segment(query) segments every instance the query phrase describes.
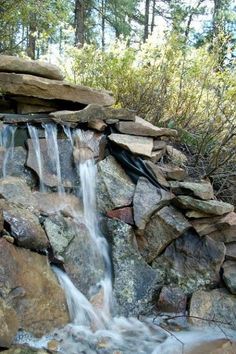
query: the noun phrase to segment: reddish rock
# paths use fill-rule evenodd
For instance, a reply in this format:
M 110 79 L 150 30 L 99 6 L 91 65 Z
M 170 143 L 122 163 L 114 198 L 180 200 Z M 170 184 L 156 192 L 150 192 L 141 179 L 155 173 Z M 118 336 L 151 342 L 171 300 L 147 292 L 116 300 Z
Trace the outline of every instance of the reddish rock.
M 187 301 L 187 297 L 180 288 L 176 287 L 163 287 L 161 291 L 157 305 L 159 311 L 163 312 L 180 313 L 185 313 L 186 309 Z
M 133 208 L 131 207 L 123 207 L 125 208 L 115 209 L 107 212 L 107 215 L 109 218 L 118 219 L 128 224 L 133 225 L 134 225 L 133 212 Z

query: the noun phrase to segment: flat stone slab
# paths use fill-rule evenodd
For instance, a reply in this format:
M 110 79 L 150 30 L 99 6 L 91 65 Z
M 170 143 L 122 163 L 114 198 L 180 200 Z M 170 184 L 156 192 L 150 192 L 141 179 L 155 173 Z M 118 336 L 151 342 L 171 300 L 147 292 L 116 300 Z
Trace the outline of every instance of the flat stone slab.
M 217 215 L 221 215 L 232 212 L 234 210 L 234 206 L 228 203 L 222 202 L 223 201 L 212 200 L 206 201 L 200 200 L 187 196 L 178 196 L 176 200 L 179 205 L 183 208 L 186 209 L 195 210 L 209 214 Z
M 172 181 L 170 184 L 172 190 L 175 194 L 180 195 L 184 195 L 188 194 L 193 196 L 198 197 L 204 200 L 209 200 L 214 198 L 214 194 L 212 185 L 208 182 L 199 182 L 201 183 L 193 182 L 185 182 Z
M 137 116 L 136 116 L 134 122 L 120 122 L 116 124 L 116 127 L 119 132 L 126 134 L 142 136 L 158 137 L 161 136 L 177 136 L 177 131 L 172 129 L 166 128 L 161 128 L 157 127 L 143 119 Z
M 74 85 L 64 81 L 52 80 L 31 75 L 25 74 L 4 73 L 0 73 L 0 85 L 1 89 L 7 94 L 19 95 L 24 96 L 30 96 L 45 99 L 51 100 L 56 99 L 63 100 L 85 104 L 89 104 L 93 103 L 108 106 L 114 104 L 114 98 L 104 91 L 95 90 L 84 86 L 78 85 Z
M 4 122 L 2 123 L 13 124 L 33 123 L 42 123 L 40 124 L 52 123 L 52 119 L 46 113 L 28 114 L 20 114 L 4 113 L 0 113 L 0 120 Z
M 149 137 L 145 137 L 119 134 L 112 133 L 112 134 L 108 136 L 109 140 L 126 149 L 135 154 L 141 155 L 143 156 L 152 157 L 153 141 L 153 139 Z
M 167 180 L 174 180 L 181 181 L 185 179 L 187 175 L 186 171 L 182 168 L 178 166 L 169 164 L 161 164 L 163 165 L 158 165 L 158 167 L 162 172 L 163 173 Z
M 236 295 L 236 262 L 232 261 L 226 261 L 223 265 L 223 278 L 227 287 L 232 294 Z
M 63 75 L 61 71 L 57 66 L 45 61 L 24 59 L 14 56 L 0 55 L 0 72 L 7 72 L 20 73 L 34 75 L 50 79 L 59 80 L 63 80 Z

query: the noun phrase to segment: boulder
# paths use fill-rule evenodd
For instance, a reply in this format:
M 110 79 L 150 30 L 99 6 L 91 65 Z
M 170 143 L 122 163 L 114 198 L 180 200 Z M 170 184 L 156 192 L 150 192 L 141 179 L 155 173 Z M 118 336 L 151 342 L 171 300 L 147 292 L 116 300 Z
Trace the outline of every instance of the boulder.
M 27 346 L 17 346 L 19 347 L 14 347 L 8 350 L 4 351 L 3 352 L 3 353 L 8 354 L 48 354 L 48 351 L 46 351 L 42 349 L 31 348 Z
M 185 154 L 177 149 L 170 145 L 167 145 L 166 148 L 167 153 L 171 159 L 173 163 L 174 163 L 180 166 L 183 165 L 185 165 L 188 161 L 188 160 Z
M 136 316 L 149 313 L 153 307 L 153 302 L 156 299 L 158 290 L 160 288 L 162 281 L 158 271 L 153 269 L 148 265 L 145 262 L 138 251 L 135 241 L 135 237 L 131 226 L 117 220 L 107 219 L 107 232 L 112 240 L 112 257 L 114 269 L 114 295 L 118 305 L 118 314 L 126 316 Z
M 133 208 L 131 207 L 122 207 L 124 208 L 120 208 L 112 210 L 107 212 L 107 217 L 114 219 L 118 219 L 124 222 L 125 223 L 132 225 L 134 225 L 133 210 Z
M 194 182 L 184 182 L 172 181 L 171 183 L 170 181 L 170 186 L 173 192 L 178 195 L 188 195 L 200 198 L 200 199 L 207 200 L 214 199 L 214 192 L 211 183 L 203 181 L 198 183 Z
M 97 164 L 98 171 L 97 178 L 97 207 L 100 212 L 106 212 L 110 210 L 130 205 L 132 201 L 134 193 L 135 186 L 130 179 L 126 174 L 122 167 L 118 164 L 113 156 L 109 155 L 108 157 Z
M 38 254 L 25 249 L 16 247 L 3 239 L 0 239 L 0 260 L 1 278 L 0 283 L 1 291 L 1 295 L 16 313 L 20 328 L 31 333 L 37 337 L 47 334 L 56 328 L 65 325 L 69 321 L 64 294 L 57 282 L 56 278 L 48 264 L 47 257 Z
M 229 260 L 236 261 L 236 242 L 234 242 L 226 244 L 226 259 Z
M 109 107 L 102 107 L 101 104 L 90 104 L 83 109 L 75 111 L 61 111 L 55 112 L 50 114 L 51 119 L 52 119 L 57 123 L 66 123 L 73 126 L 79 123 L 85 123 L 93 121 L 94 119 L 102 121 L 106 121 L 107 124 L 111 124 L 110 121 L 113 120 L 116 122 L 120 120 L 134 120 L 135 116 L 134 112 L 127 109 L 116 109 Z
M 222 288 L 223 289 L 216 289 L 209 291 L 199 290 L 194 293 L 191 299 L 190 306 L 190 316 L 192 316 L 191 321 L 193 324 L 199 326 L 214 325 L 214 321 L 219 321 L 223 325 L 229 324 L 229 326 L 235 330 L 236 328 L 236 297 L 228 292 L 227 290 Z M 201 321 L 201 320 L 193 317 L 205 319 L 205 321 Z M 215 323 L 216 326 L 219 326 L 219 323 Z
M 182 168 L 178 166 L 169 164 L 160 164 L 162 165 L 158 165 L 158 169 L 161 170 L 167 180 L 174 180 L 181 181 L 185 179 L 187 175 L 186 171 Z
M 26 74 L 4 73 L 0 73 L 0 86 L 4 93 L 12 95 L 30 96 L 44 99 L 53 100 L 53 99 L 70 101 L 88 105 L 92 103 L 107 106 L 114 104 L 114 99 L 106 92 L 93 89 L 83 86 L 78 85 L 74 85 L 64 81 L 52 80 L 31 75 Z
M 161 290 L 157 304 L 157 308 L 158 312 L 168 312 L 178 314 L 176 313 L 181 313 L 185 314 L 187 305 L 187 297 L 180 288 L 176 287 L 170 287 L 164 286 Z
M 111 141 L 134 154 L 140 155 L 148 157 L 152 157 L 153 141 L 153 139 L 149 137 L 134 136 L 130 135 L 126 135 L 111 133 L 108 137 L 110 141 Z
M 18 319 L 15 310 L 11 308 L 12 307 L 3 300 L 5 299 L 0 298 L 0 346 L 1 348 L 5 348 L 10 347 L 16 334 L 19 327 Z
M 236 295 L 236 262 L 232 261 L 226 261 L 223 265 L 223 278 L 227 287 L 232 294 Z
M 153 214 L 150 220 L 147 224 L 143 234 L 146 240 L 146 245 L 140 249 L 142 255 L 148 263 L 153 261 L 170 243 L 181 235 L 192 226 L 178 210 L 171 206 L 168 207 L 166 206 Z
M 190 294 L 200 288 L 210 288 L 215 286 L 219 283 L 220 279 L 219 271 L 224 260 L 225 252 L 225 247 L 223 243 L 215 241 L 208 237 L 200 238 L 197 234 L 189 230 L 187 232 L 169 245 L 166 249 L 164 253 L 153 262 L 152 266 L 162 272 L 166 275 L 166 284 L 180 287 L 186 294 Z
M 0 118 L 4 123 L 8 124 L 12 124 L 31 123 L 37 123 L 41 124 L 52 123 L 52 121 L 46 113 L 41 113 L 23 114 L 7 113 L 3 112 L 5 113 L 0 114 Z
M 172 129 L 166 128 L 159 128 L 150 123 L 143 119 L 137 116 L 136 116 L 134 121 L 132 122 L 120 122 L 116 124 L 116 126 L 117 130 L 121 133 L 140 136 L 158 137 L 163 136 L 172 136 L 176 137 L 177 135 L 177 131 Z
M 34 75 L 50 79 L 57 80 L 63 80 L 63 74 L 57 66 L 45 61 L 34 60 L 25 59 L 14 56 L 0 55 L 0 72 L 15 73 L 21 73 Z
M 146 224 L 154 212 L 160 209 L 164 206 L 170 204 L 170 201 L 174 198 L 173 194 L 161 188 L 158 188 L 151 183 L 144 177 L 140 177 L 136 186 L 133 201 L 134 215 L 134 219 L 136 226 L 140 229 L 144 229 Z
M 101 132 L 105 130 L 107 128 L 107 124 L 102 121 L 102 120 L 97 119 L 93 119 L 88 122 L 88 127 L 91 129 L 93 129 Z
M 234 210 L 234 206 L 228 203 L 226 203 L 221 201 L 213 200 L 206 201 L 200 200 L 187 196 L 178 196 L 176 200 L 178 204 L 179 205 L 184 209 L 191 209 L 195 210 L 209 214 L 217 215 L 221 215 L 232 212 Z
M 169 182 L 167 181 L 165 176 L 161 169 L 160 170 L 159 166 L 150 161 L 146 160 L 145 159 L 145 164 L 147 167 L 147 168 L 151 170 L 151 171 L 154 175 L 156 179 L 161 186 L 169 188 Z
M 72 151 L 72 146 L 69 140 L 59 139 L 57 141 L 58 145 L 60 162 L 61 174 L 62 183 L 64 187 L 72 187 L 78 185 L 78 177 L 75 170 L 73 162 Z M 40 148 L 42 165 L 42 180 L 45 185 L 52 187 L 57 187 L 59 183 L 54 156 L 54 155 L 48 153 L 48 147 L 46 139 L 39 139 Z M 33 144 L 31 139 L 27 140 L 28 147 L 28 151 L 27 166 L 37 173 L 39 177 L 39 168 Z
M 152 151 L 150 159 L 154 164 L 158 162 L 163 157 L 165 153 L 165 152 L 164 148 L 163 150 Z
M 5 224 L 9 226 L 11 236 L 13 236 L 17 245 L 25 248 L 42 251 L 47 249 L 49 245 L 48 240 L 44 231 L 41 226 L 37 217 L 31 212 L 24 207 L 20 205 L 12 204 L 3 200 L 0 200 L 0 207 L 3 211 L 3 216 Z

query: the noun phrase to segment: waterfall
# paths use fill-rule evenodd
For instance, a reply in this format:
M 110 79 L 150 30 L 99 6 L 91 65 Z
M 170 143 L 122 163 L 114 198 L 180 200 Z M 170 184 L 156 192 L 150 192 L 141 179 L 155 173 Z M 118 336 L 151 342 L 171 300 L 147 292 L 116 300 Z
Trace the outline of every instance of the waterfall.
M 32 142 L 36 157 L 38 168 L 39 179 L 40 185 L 40 190 L 41 192 L 45 192 L 46 190 L 43 181 L 43 170 L 42 159 L 41 154 L 40 145 L 37 128 L 28 124 L 28 128 L 29 134 L 31 138 Z
M 73 146 L 73 140 L 71 131 L 70 127 L 63 125 L 62 126 L 63 130 L 66 136 L 70 141 Z
M 1 145 L 5 150 L 3 164 L 2 169 L 2 173 L 3 177 L 6 177 L 7 175 L 7 166 L 9 158 L 11 158 L 12 159 L 14 155 L 14 140 L 17 127 L 16 126 L 4 125 L 3 126 L 1 132 Z
M 64 187 L 63 187 L 61 174 L 60 159 L 58 144 L 57 139 L 57 126 L 54 124 L 46 124 L 44 125 L 45 131 L 45 135 L 47 143 L 48 156 L 52 164 L 53 171 L 57 172 L 56 173 L 58 183 L 57 187 L 60 194 L 65 192 L 64 191 Z

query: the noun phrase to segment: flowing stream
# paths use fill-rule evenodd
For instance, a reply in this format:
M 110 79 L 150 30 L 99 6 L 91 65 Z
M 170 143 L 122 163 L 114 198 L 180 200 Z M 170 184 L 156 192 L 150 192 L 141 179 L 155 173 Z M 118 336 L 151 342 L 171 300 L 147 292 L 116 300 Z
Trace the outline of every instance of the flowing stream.
M 114 317 L 113 312 L 112 299 L 112 280 L 111 261 L 109 255 L 107 242 L 99 230 L 96 209 L 96 165 L 91 155 L 87 160 L 82 153 L 83 158 L 76 162 L 76 168 L 79 175 L 81 188 L 80 193 L 83 204 L 83 220 L 89 232 L 88 232 L 93 249 L 88 260 L 95 270 L 98 263 L 102 262 L 104 266 L 100 279 L 96 284 L 88 284 L 97 289 L 102 301 L 102 305 L 98 307 L 94 306 L 74 285 L 65 272 L 54 266 L 53 270 L 65 292 L 71 323 L 64 328 L 39 341 L 31 339 L 26 341 L 30 345 L 37 347 L 45 346 L 49 338 L 56 338 L 59 343 L 59 352 L 65 354 L 93 354 L 97 353 L 104 354 L 178 354 L 183 353 L 199 341 L 220 338 L 224 337 L 221 331 L 214 329 L 184 331 L 176 335 L 179 340 L 169 334 L 150 319 L 139 320 L 135 318 Z M 54 165 L 58 180 L 58 193 L 65 193 L 62 183 L 59 153 L 57 141 L 57 128 L 55 124 L 44 125 L 48 151 Z M 28 127 L 37 159 L 40 181 L 40 189 L 44 192 L 44 184 L 42 178 L 43 169 L 37 128 L 29 125 Z M 80 145 L 78 149 L 88 149 L 87 142 L 91 145 L 92 139 L 91 132 L 86 133 L 77 129 L 72 136 L 70 128 L 63 127 L 67 137 L 73 144 L 73 139 L 78 139 Z M 76 210 L 74 210 L 74 221 L 79 223 L 80 217 L 76 215 Z M 80 150 L 76 156 L 80 156 Z M 184 348 L 182 342 L 186 344 Z

